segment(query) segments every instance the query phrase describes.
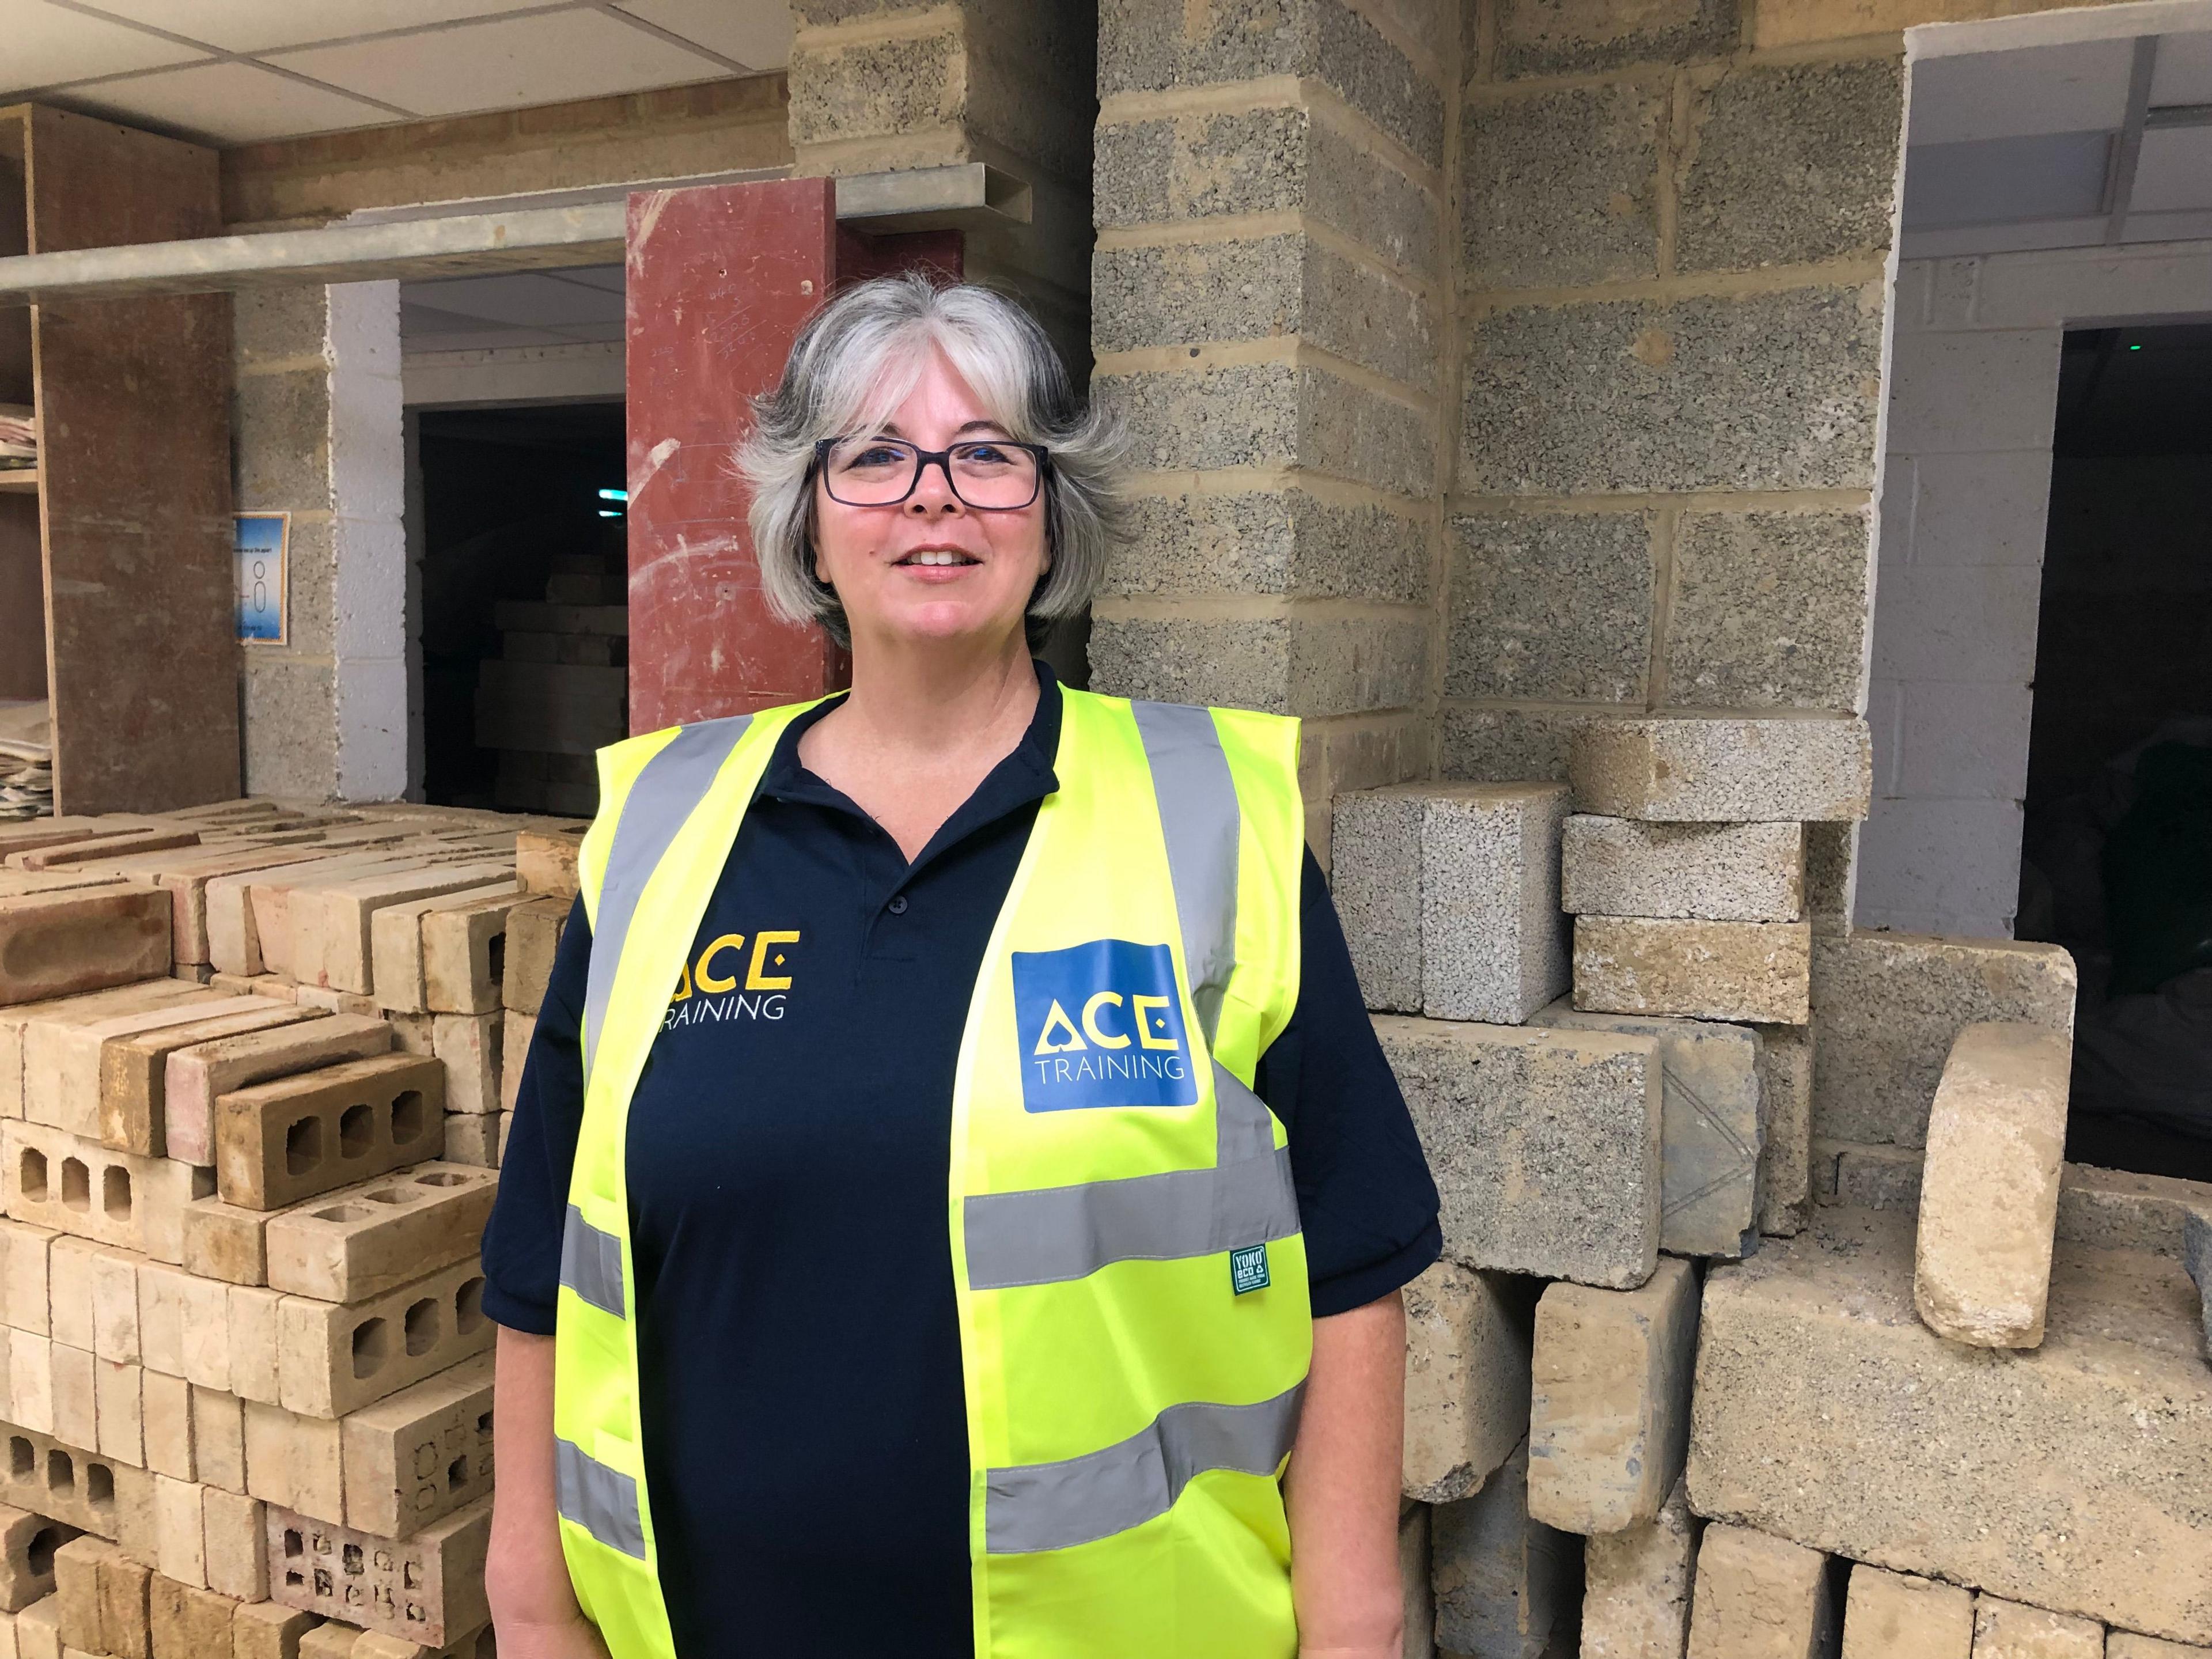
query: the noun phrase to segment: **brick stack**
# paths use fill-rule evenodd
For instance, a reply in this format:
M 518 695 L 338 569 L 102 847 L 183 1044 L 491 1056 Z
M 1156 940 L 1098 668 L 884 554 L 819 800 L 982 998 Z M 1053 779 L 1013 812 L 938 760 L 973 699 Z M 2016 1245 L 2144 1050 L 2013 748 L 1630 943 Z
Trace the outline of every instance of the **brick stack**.
M 2052 947 L 1814 931 L 1804 909 L 1806 824 L 1843 824 L 1866 804 L 1863 733 L 1846 720 L 1639 719 L 1593 725 L 1573 738 L 1571 792 L 1554 784 L 1405 786 L 1337 799 L 1334 878 L 1363 987 L 1443 1194 L 1445 1259 L 1407 1292 L 1408 1653 L 1531 1659 L 1579 1644 L 1585 1659 L 1800 1659 L 1816 1655 L 2152 1652 L 2212 1649 L 2212 1387 L 2200 1301 L 2183 1267 L 2191 1237 L 2212 1237 L 2212 1187 L 2063 1164 L 2072 965 Z
M 500 1057 L 516 1000 L 535 1006 L 574 884 L 574 828 L 404 806 L 325 811 L 245 801 L 167 816 L 0 825 L 0 1653 L 155 1659 L 490 1655 L 482 1570 L 490 1512 L 493 1326 L 482 1312 L 477 1244 L 492 1202 L 502 1121 Z
M 596 810 L 598 787 L 593 751 L 627 736 L 628 616 L 624 558 L 568 554 L 555 556 L 544 602 L 500 602 L 494 621 L 503 635 L 501 657 L 482 664 L 476 707 L 477 746 L 500 753 L 494 799 L 504 809 L 588 815 Z

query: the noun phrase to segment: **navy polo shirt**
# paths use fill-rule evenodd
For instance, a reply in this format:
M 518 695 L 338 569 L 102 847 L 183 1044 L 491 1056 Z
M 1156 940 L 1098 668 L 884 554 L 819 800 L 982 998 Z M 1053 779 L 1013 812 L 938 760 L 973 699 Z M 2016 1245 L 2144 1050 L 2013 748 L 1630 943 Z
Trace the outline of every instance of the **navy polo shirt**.
M 887 832 L 798 760 L 798 738 L 818 712 L 786 729 L 744 821 L 629 1112 L 628 1168 L 647 1468 L 665 1595 L 684 1659 L 870 1656 L 918 1659 L 971 1655 L 966 1431 L 948 1225 L 951 1085 L 971 988 L 1041 801 L 1054 790 L 1060 693 L 1042 664 L 1042 696 L 1028 732 L 909 866 Z M 1256 1090 L 1286 1126 L 1317 1317 L 1395 1292 L 1440 1255 L 1437 1195 L 1403 1101 L 1369 1024 L 1325 883 L 1309 854 L 1303 881 L 1301 992 L 1292 1020 L 1261 1057 Z M 486 1311 L 504 1327 L 552 1334 L 565 1200 L 583 1107 L 579 1035 L 590 938 L 580 901 L 561 945 L 524 1073 L 483 1255 Z

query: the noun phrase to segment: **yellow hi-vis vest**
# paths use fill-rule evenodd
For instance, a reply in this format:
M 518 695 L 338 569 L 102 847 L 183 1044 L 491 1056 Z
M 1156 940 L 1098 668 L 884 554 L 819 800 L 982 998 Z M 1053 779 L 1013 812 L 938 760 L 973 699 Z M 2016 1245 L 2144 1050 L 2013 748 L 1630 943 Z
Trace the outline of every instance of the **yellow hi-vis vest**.
M 1297 722 L 1273 716 L 1127 701 L 1063 690 L 1057 790 L 1042 804 L 973 988 L 956 1071 L 947 1209 L 963 1362 L 975 1650 L 978 1659 L 1289 1659 L 1297 1649 L 1280 1475 L 1294 1437 L 1312 1344 L 1306 1264 L 1282 1126 L 1250 1088 L 1258 1058 L 1290 1019 L 1297 995 L 1303 811 L 1297 781 Z M 777 741 L 804 705 L 655 732 L 601 751 L 602 805 L 579 863 L 593 936 L 584 1022 L 586 1103 L 566 1212 L 556 1340 L 555 1450 L 560 1532 L 578 1600 L 617 1659 L 674 1659 L 644 1473 L 625 1158 L 628 1105 L 746 810 Z M 855 1494 L 854 1527 L 866 1528 L 866 1494 Z

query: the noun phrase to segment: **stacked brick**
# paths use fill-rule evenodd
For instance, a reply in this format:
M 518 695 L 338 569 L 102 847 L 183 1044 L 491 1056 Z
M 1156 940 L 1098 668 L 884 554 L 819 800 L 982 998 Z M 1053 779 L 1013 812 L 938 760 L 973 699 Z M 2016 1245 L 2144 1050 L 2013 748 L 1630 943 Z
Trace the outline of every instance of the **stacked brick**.
M 498 755 L 494 799 L 501 809 L 591 815 L 597 806 L 596 750 L 628 735 L 628 608 L 623 556 L 609 559 L 589 554 L 556 555 L 543 601 L 504 601 L 495 606 L 494 622 L 501 635 L 501 656 L 482 664 L 475 707 L 477 745 Z
M 2212 1563 L 2202 1507 L 2212 1486 L 2212 1382 L 2185 1252 L 2212 1231 L 2212 1188 L 2063 1165 L 2071 964 L 2039 947 L 1812 933 L 1803 910 L 1806 825 L 1847 822 L 1866 805 L 1865 734 L 1846 720 L 1648 720 L 1584 728 L 1571 737 L 1571 783 L 1406 785 L 1338 798 L 1332 872 L 1363 989 L 1422 1135 L 1442 1194 L 1445 1260 L 1409 1290 L 1405 1553 L 1415 1652 L 1532 1659 L 1578 1638 L 1586 1659 L 1733 1659 L 1737 1653 L 1954 1652 L 2057 1641 L 2212 1639 Z M 1891 1135 L 1853 1145 L 1813 1134 L 1814 1112 Z M 2161 1401 L 2155 1435 L 2126 1401 Z M 1815 1094 L 1834 1052 L 1850 1072 Z
M 250 800 L 159 817 L 0 825 L 0 1653 L 139 1659 L 487 1657 L 492 1650 L 482 1577 L 491 1492 L 492 1337 L 477 1253 L 496 1182 L 502 1040 L 514 1024 L 520 1053 L 543 981 L 574 884 L 574 827 L 404 807 L 328 810 Z

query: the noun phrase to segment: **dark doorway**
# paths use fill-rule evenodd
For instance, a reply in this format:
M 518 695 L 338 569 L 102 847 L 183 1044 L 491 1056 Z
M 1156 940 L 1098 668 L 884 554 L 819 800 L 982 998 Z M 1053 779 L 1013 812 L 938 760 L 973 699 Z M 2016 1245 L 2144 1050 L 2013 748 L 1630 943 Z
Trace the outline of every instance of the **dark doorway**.
M 2212 1179 L 2212 325 L 2076 330 L 2065 339 L 2040 605 L 2018 935 L 2065 945 L 2081 969 L 2068 1157 L 2076 1162 L 2199 1180 Z
M 624 511 L 624 405 L 608 402 L 423 411 L 418 416 L 423 532 L 422 620 L 424 795 L 432 803 L 588 815 L 597 805 L 592 750 L 626 735 L 626 549 Z

